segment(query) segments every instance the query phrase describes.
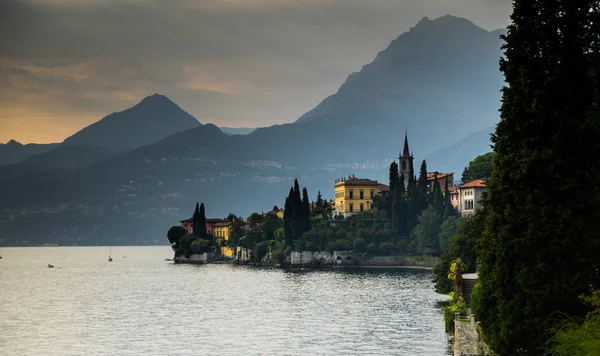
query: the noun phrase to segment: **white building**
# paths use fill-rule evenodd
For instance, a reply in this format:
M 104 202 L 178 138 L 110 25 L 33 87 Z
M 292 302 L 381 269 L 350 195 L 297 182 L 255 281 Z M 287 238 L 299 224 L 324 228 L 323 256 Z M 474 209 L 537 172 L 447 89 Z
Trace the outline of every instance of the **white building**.
M 453 198 L 450 199 L 454 206 L 456 202 L 457 209 L 463 217 L 475 214 L 475 212 L 481 208 L 481 202 L 482 196 L 487 190 L 484 180 L 478 179 L 467 182 L 457 187 Z

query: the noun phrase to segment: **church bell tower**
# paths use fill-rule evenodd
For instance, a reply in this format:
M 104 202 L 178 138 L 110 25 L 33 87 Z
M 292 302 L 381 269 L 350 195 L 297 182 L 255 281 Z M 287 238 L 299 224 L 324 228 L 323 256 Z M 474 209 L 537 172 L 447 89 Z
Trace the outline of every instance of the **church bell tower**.
M 404 177 L 404 183 L 405 189 L 408 189 L 409 178 L 414 175 L 413 168 L 413 157 L 410 153 L 407 135 L 407 132 L 405 132 L 405 137 L 403 150 L 399 157 L 399 174 Z

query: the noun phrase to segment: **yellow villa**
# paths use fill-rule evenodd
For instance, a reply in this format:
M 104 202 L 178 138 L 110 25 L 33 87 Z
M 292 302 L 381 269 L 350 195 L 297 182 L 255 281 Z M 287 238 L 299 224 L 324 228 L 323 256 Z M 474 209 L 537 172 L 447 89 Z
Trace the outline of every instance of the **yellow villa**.
M 335 202 L 334 207 L 336 215 L 341 215 L 345 217 L 358 213 L 373 210 L 373 198 L 384 190 L 385 186 L 380 184 L 375 180 L 358 178 L 351 176 L 349 177 L 336 180 L 334 187 L 335 193 Z
M 214 224 L 212 232 L 214 237 L 219 241 L 223 242 L 224 241 L 228 241 L 230 236 L 232 223 L 229 221 L 221 221 Z M 234 249 L 227 247 L 221 247 L 221 254 L 230 257 L 234 257 L 235 253 Z

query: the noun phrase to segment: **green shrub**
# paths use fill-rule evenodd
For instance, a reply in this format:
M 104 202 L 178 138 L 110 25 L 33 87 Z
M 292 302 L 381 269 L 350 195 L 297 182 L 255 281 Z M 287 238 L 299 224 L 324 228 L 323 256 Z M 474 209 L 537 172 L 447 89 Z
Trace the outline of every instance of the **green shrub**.
M 366 251 L 366 244 L 364 239 L 362 238 L 355 238 L 353 241 L 353 250 L 356 252 L 362 253 Z
M 396 247 L 395 247 L 394 243 L 390 242 L 383 242 L 383 243 L 379 245 L 379 254 L 383 256 L 388 256 L 392 254 L 396 251 Z
M 198 254 L 209 252 L 210 248 L 210 243 L 207 239 L 199 238 L 198 238 L 191 243 L 191 248 L 193 252 L 193 253 Z
M 445 327 L 447 333 L 454 333 L 454 325 L 455 313 L 460 313 L 463 317 L 467 312 L 467 307 L 465 303 L 461 300 L 456 302 L 450 302 L 449 306 L 445 308 L 444 313 Z

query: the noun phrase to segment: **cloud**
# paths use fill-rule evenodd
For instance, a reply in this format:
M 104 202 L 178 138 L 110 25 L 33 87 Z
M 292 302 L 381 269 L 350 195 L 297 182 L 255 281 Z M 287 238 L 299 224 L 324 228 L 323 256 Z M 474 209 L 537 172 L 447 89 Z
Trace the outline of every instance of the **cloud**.
M 292 121 L 310 109 L 326 96 L 335 92 L 347 75 L 369 62 L 395 38 L 413 26 L 424 16 L 434 18 L 448 13 L 469 18 L 479 25 L 490 30 L 505 26 L 508 20 L 511 0 L 301 0 L 121 0 L 5 0 L 0 16 L 0 103 L 4 106 L 21 107 L 37 103 L 27 111 L 14 111 L 10 116 L 0 109 L 0 142 L 12 137 L 27 141 L 27 134 L 13 129 L 34 121 L 72 123 L 72 132 L 82 127 L 82 121 L 65 117 L 85 117 L 89 124 L 107 114 L 131 106 L 148 94 L 164 93 L 203 122 L 209 121 L 226 126 L 260 126 Z M 54 113 L 64 115 L 62 119 L 52 119 Z M 34 125 L 30 125 L 31 136 L 36 130 Z

